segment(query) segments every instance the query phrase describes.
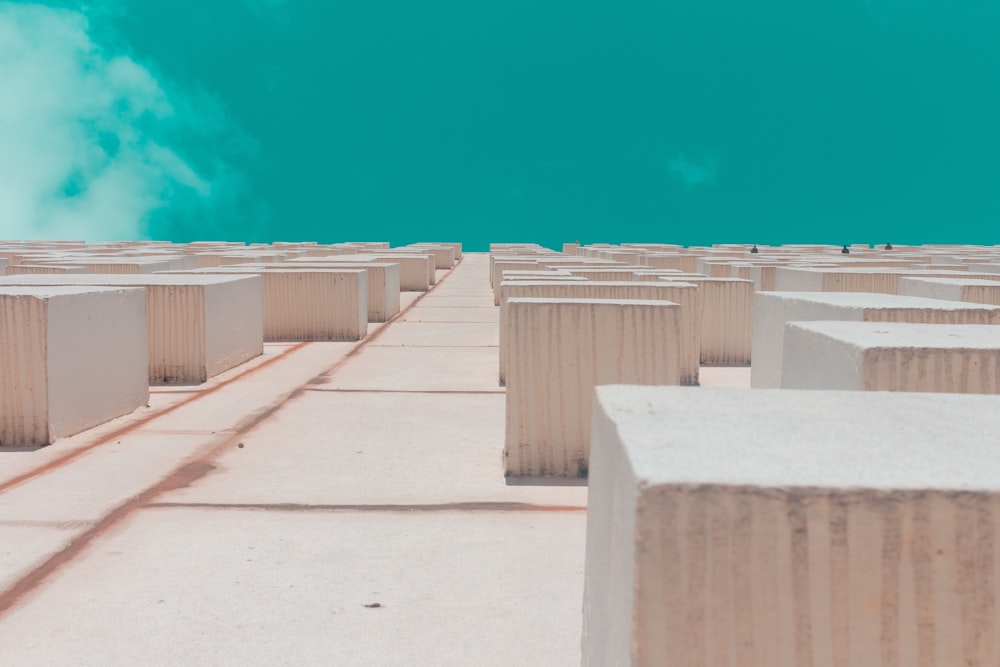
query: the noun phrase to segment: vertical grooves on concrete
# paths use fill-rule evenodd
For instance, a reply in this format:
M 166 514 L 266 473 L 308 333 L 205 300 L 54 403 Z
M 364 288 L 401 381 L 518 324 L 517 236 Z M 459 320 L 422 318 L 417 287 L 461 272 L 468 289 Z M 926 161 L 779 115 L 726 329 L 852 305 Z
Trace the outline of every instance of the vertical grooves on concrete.
M 364 337 L 367 329 L 367 278 L 364 270 L 335 272 L 312 272 L 296 271 L 263 273 L 264 289 L 265 341 L 294 341 L 355 341 Z
M 944 349 L 929 350 L 908 348 L 876 349 L 867 352 L 867 358 L 863 364 L 863 388 L 867 390 L 962 393 L 1000 393 L 1000 356 L 997 352 L 969 349 L 956 350 Z
M 679 307 L 672 304 L 561 301 L 521 302 L 516 300 L 508 304 L 510 355 L 508 365 L 506 400 L 505 472 L 509 475 L 551 475 L 567 477 L 586 476 L 588 467 L 590 439 L 590 419 L 594 387 L 598 384 L 679 384 L 679 360 L 676 345 L 664 345 L 663 340 L 680 340 Z
M 899 274 L 883 273 L 823 273 L 823 291 L 854 292 L 897 294 L 898 288 Z
M 643 637 L 634 665 L 730 665 L 742 667 L 825 665 L 832 667 L 949 667 L 953 665 L 995 665 L 1000 659 L 1000 619 L 998 607 L 997 499 L 974 494 L 925 492 L 791 493 L 715 487 L 685 489 L 679 486 L 648 495 L 636 515 L 641 542 L 651 546 L 635 553 L 634 637 Z
M 150 383 L 158 384 L 181 383 L 198 383 L 206 380 L 205 295 L 205 286 L 147 286 L 147 320 L 149 324 Z M 191 331 L 192 326 L 197 332 Z
M 701 364 L 731 365 L 750 363 L 752 329 L 753 283 L 737 281 L 701 281 L 693 279 L 702 290 Z
M 968 285 L 963 287 L 963 301 L 982 304 L 996 305 L 1000 305 L 1000 283 L 996 286 L 984 286 Z
M 0 295 L 0 446 L 15 446 L 48 441 L 47 407 L 48 403 L 47 346 L 47 305 L 44 300 L 27 296 L 12 296 Z
M 701 335 L 701 294 L 699 288 L 689 285 L 671 285 L 662 281 L 643 285 L 624 283 L 612 286 L 596 282 L 550 283 L 543 286 L 526 281 L 523 285 L 509 283 L 504 286 L 503 299 L 500 308 L 499 355 L 500 383 L 506 383 L 509 350 L 508 339 L 511 324 L 507 321 L 507 310 L 506 299 L 521 297 L 599 299 L 666 300 L 680 305 L 679 323 L 680 384 L 697 385 L 699 376 Z

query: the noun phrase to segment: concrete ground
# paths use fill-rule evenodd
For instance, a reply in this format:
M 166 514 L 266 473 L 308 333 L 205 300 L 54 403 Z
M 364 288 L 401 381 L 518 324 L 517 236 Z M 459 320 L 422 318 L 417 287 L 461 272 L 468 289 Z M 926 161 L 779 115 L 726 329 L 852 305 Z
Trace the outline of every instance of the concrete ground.
M 505 397 L 497 382 L 497 316 L 489 286 L 488 255 L 469 254 L 426 295 L 404 294 L 402 314 L 387 325 L 372 325 L 365 342 L 267 345 L 264 356 L 199 386 L 154 388 L 149 408 L 39 450 L 0 451 L 0 665 L 307 665 L 579 665 L 584 554 L 586 488 L 577 485 L 507 484 L 501 472 Z M 703 370 L 704 385 L 749 386 L 749 368 Z

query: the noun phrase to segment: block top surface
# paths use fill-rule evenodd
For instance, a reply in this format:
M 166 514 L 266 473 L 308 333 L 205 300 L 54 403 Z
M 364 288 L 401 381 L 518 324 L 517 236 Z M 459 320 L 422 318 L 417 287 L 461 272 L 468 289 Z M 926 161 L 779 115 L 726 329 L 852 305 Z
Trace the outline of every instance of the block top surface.
M 32 274 L 0 277 L 0 286 L 33 286 L 58 285 L 85 286 L 89 285 L 106 286 L 132 286 L 141 287 L 153 285 L 159 286 L 188 285 L 209 285 L 229 283 L 235 281 L 246 280 L 248 276 L 233 276 L 186 274 L 180 273 L 128 274 Z
M 145 293 L 140 287 L 124 287 L 120 288 L 100 286 L 23 285 L 19 286 L 12 286 L 0 285 L 0 297 L 28 297 L 42 299 L 65 296 L 70 296 L 97 293 L 107 293 L 126 292 Z
M 597 388 L 597 400 L 613 422 L 640 485 L 715 485 L 772 488 L 828 489 L 1000 491 L 996 470 L 1000 467 L 1000 397 L 989 395 L 766 389 L 739 389 L 608 385 Z
M 901 281 L 913 281 L 921 283 L 966 286 L 987 287 L 1000 288 L 1000 281 L 972 278 L 961 278 L 943 277 L 939 278 L 919 277 L 908 277 L 901 277 Z
M 791 322 L 786 326 L 809 331 L 865 349 L 891 348 L 1000 350 L 1000 327 L 989 325 L 962 324 L 958 325 L 941 324 L 859 322 L 825 321 Z
M 756 298 L 762 300 L 771 299 L 819 303 L 849 307 L 868 308 L 892 308 L 954 310 L 983 309 L 996 309 L 1000 307 L 992 305 L 953 301 L 879 293 L 856 292 L 785 292 L 769 291 L 757 293 Z

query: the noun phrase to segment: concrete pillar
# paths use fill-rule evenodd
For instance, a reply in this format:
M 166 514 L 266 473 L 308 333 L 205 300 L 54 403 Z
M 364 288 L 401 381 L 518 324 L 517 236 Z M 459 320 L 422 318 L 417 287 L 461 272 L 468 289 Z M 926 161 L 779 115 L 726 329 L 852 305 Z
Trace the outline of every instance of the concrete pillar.
M 677 384 L 679 380 L 679 305 L 664 301 L 508 298 L 507 302 L 510 340 L 510 361 L 507 375 L 504 468 L 506 476 L 541 476 L 586 477 L 589 465 L 591 404 L 595 385 L 622 382 L 638 384 Z
M 128 413 L 148 403 L 145 291 L 141 288 L 53 287 L 0 287 L 0 447 L 45 445 Z
M 583 664 L 589 666 L 737 665 L 741 667 L 995 665 L 1000 661 L 1000 547 L 1000 499 L 995 473 L 1000 464 L 995 434 L 1000 431 L 996 397 L 928 394 L 697 389 L 658 387 L 599 387 L 595 407 L 587 521 L 584 609 Z

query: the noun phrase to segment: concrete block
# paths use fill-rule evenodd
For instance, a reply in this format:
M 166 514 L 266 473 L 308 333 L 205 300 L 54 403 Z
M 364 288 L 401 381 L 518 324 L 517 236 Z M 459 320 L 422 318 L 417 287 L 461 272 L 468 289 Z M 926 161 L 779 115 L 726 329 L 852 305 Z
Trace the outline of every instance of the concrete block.
M 758 292 L 754 299 L 753 336 L 753 353 L 751 373 L 751 386 L 757 388 L 780 388 L 785 324 L 789 322 L 830 320 L 835 321 L 919 323 L 930 324 L 1000 324 L 1000 307 L 985 305 L 872 293 L 806 292 Z
M 1000 329 L 990 325 L 931 325 L 890 323 L 820 321 L 787 323 L 784 335 L 781 388 L 956 393 L 1000 393 Z
M 875 293 L 898 294 L 899 280 L 903 277 L 982 278 L 1000 280 L 1000 275 L 976 274 L 960 271 L 916 270 L 908 268 L 888 269 L 852 266 L 840 268 L 803 268 L 783 267 L 775 269 L 775 291 L 871 292 Z
M 0 286 L 46 287 L 51 286 L 142 288 L 146 290 L 146 329 L 148 336 L 148 380 L 150 384 L 198 384 L 263 353 L 263 322 L 262 285 L 259 277 L 247 275 L 110 275 L 88 274 L 84 275 L 29 275 L 0 278 Z
M 510 334 L 508 327 L 510 323 L 507 313 L 507 302 L 509 298 L 576 299 L 641 300 L 669 301 L 679 305 L 679 315 L 680 339 L 678 343 L 680 358 L 679 383 L 687 385 L 698 385 L 700 362 L 701 318 L 701 294 L 698 286 L 687 283 L 647 283 L 606 281 L 559 282 L 523 281 L 505 281 L 500 285 L 499 332 L 499 379 L 502 386 L 506 381 Z
M 752 321 L 753 313 L 753 283 L 748 280 L 721 278 L 670 275 L 659 277 L 660 282 L 682 282 L 696 284 L 701 292 L 702 311 L 700 353 L 700 363 L 708 365 L 745 365 L 751 362 Z
M 453 267 L 457 258 L 456 255 L 456 249 L 451 245 L 412 244 L 404 247 L 423 254 L 424 253 L 432 255 L 435 262 L 435 269 L 440 270 L 447 270 Z
M 263 265 L 256 267 L 265 270 L 282 270 L 291 269 L 304 270 L 327 269 L 362 269 L 367 273 L 368 285 L 368 322 L 386 322 L 400 311 L 400 265 L 392 262 L 331 262 L 305 261 L 310 258 L 303 259 L 271 265 Z
M 899 282 L 899 295 L 996 305 L 1000 305 L 1000 281 L 955 278 L 902 278 Z
M 853 667 L 994 665 L 1000 662 L 999 576 L 1000 497 L 995 471 L 1000 468 L 1000 417 L 994 396 L 873 392 L 829 392 L 600 386 L 595 404 L 587 521 L 582 664 L 590 666 L 735 665 L 742 667 L 800 667 L 804 665 L 849 665 Z
M 539 476 L 586 477 L 589 465 L 591 410 L 595 385 L 623 382 L 635 384 L 676 384 L 680 381 L 678 343 L 681 339 L 679 306 L 667 301 L 509 298 L 507 302 L 510 339 L 510 362 L 507 375 L 504 468 L 506 476 Z
M 428 254 L 406 253 L 377 253 L 367 252 L 359 257 L 367 261 L 398 263 L 400 267 L 400 291 L 407 291 L 426 292 L 436 283 L 435 260 L 433 256 Z M 358 261 L 358 257 L 353 258 L 345 257 L 342 261 Z
M 293 341 L 355 341 L 366 337 L 368 324 L 367 311 L 367 272 L 360 269 L 257 269 L 246 269 L 246 274 L 241 267 L 221 267 L 174 273 L 188 275 L 258 275 L 262 278 L 263 296 L 264 340 L 268 342 Z
M 45 445 L 128 413 L 148 403 L 145 291 L 140 288 L 0 287 L 0 447 Z

